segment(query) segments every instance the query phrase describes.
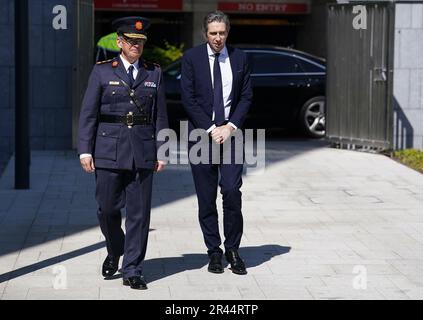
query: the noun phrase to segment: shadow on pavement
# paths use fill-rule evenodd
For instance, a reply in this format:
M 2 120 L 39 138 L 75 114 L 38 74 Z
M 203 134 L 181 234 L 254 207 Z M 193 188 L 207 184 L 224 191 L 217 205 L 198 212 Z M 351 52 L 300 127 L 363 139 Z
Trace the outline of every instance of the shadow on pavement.
M 180 273 L 191 270 L 201 269 L 208 264 L 208 259 L 207 254 L 184 254 L 179 257 L 170 257 L 149 259 L 144 262 L 144 275 L 149 283 Z M 0 275 L 0 283 L 14 279 L 24 275 L 29 274 L 38 270 L 43 269 L 88 253 L 101 249 L 105 247 L 105 242 L 101 242 L 61 255 L 38 262 Z M 275 257 L 289 252 L 291 248 L 273 244 L 271 245 L 265 245 L 254 247 L 242 247 L 239 251 L 241 256 L 244 260 L 247 268 L 256 267 L 270 260 Z M 105 281 L 117 280 L 123 277 L 120 273 Z
M 55 155 L 40 153 L 33 159 L 31 171 L 35 170 L 32 189 L 27 191 L 16 191 L 3 186 L 0 191 L 0 198 L 2 202 L 0 209 L 0 257 L 20 250 L 60 239 L 85 230 L 98 227 L 94 194 L 94 178 L 84 173 L 80 168 L 75 151 L 62 151 Z M 162 173 L 156 175 L 153 189 L 152 210 L 162 206 L 188 197 L 195 196 L 192 175 L 188 165 L 172 165 Z M 288 133 L 276 130 L 266 132 L 266 166 L 271 166 L 316 149 L 328 147 L 329 143 L 324 140 L 307 139 L 294 133 Z M 0 275 L 0 282 L 5 281 L 5 275 L 15 275 L 45 265 L 45 260 L 29 266 L 24 270 L 20 269 Z M 65 260 L 68 255 L 81 255 L 91 246 L 59 256 Z M 3 185 L 10 186 L 12 177 L 8 175 L 14 171 L 9 168 L 7 175 L 2 177 Z M 197 263 L 195 257 L 192 257 L 194 268 L 205 262 Z M 31 202 L 35 205 L 28 207 Z M 91 193 L 92 197 L 86 197 Z
M 149 283 L 187 271 L 200 269 L 208 265 L 209 260 L 207 254 L 184 254 L 179 257 L 170 257 L 149 259 L 144 262 L 144 274 L 147 281 Z M 270 245 L 265 245 L 254 247 L 243 247 L 239 249 L 239 253 L 245 262 L 247 269 L 259 266 L 277 256 L 285 254 L 290 251 L 291 247 L 286 247 L 274 244 Z M 112 280 L 123 278 L 120 273 L 111 279 Z M 225 267 L 229 266 L 224 257 L 222 261 Z
M 74 258 L 97 250 L 105 247 L 105 242 L 101 242 L 76 250 L 54 257 L 23 267 L 17 269 L 0 275 L 0 283 L 14 279 L 19 277 L 36 271 L 45 268 L 55 265 L 64 261 L 69 260 Z

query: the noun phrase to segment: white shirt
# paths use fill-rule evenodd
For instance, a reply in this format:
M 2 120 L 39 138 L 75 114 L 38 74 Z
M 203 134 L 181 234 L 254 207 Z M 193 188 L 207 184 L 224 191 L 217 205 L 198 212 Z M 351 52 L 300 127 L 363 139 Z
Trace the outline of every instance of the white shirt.
M 222 80 L 223 102 L 224 102 L 225 120 L 228 120 L 230 113 L 232 100 L 233 94 L 232 96 L 233 75 L 227 48 L 226 49 L 226 45 L 221 51 L 219 57 L 219 65 L 221 70 Z M 210 69 L 212 85 L 214 88 L 214 71 L 215 53 L 207 42 L 207 49 L 209 60 Z M 208 129 L 207 132 L 211 132 L 216 126 L 214 125 Z M 229 123 L 234 129 L 238 129 L 235 125 L 229 122 Z M 213 111 L 212 120 L 214 122 L 215 114 Z
M 128 75 L 129 75 L 129 68 L 131 65 L 122 54 L 121 53 L 120 57 L 123 63 L 125 69 Z M 133 77 L 134 75 L 134 82 L 137 77 L 139 69 L 139 60 L 136 61 L 136 62 L 132 64 L 133 67 L 134 65 Z
M 131 64 L 127 61 L 125 57 L 121 54 L 120 57 L 127 73 L 129 76 L 129 67 L 132 65 L 134 67 L 133 74 L 134 82 L 137 77 L 139 70 L 139 61 L 138 59 L 135 63 Z M 85 153 L 80 155 L 80 159 L 91 157 L 92 155 L 88 153 Z

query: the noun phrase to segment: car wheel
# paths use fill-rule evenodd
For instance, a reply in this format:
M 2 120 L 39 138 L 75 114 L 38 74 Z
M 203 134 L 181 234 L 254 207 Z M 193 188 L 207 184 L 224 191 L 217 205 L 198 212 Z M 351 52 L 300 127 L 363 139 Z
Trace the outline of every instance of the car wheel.
M 325 136 L 325 128 L 326 130 L 325 121 L 325 96 L 319 96 L 311 99 L 306 102 L 301 109 L 299 121 L 301 126 L 307 135 L 314 138 L 321 138 Z

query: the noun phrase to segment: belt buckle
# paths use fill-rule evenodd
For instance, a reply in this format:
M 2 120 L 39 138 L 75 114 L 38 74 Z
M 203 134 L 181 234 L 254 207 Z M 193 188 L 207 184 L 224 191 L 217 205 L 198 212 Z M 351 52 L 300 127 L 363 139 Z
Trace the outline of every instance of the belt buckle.
M 134 117 L 133 112 L 129 112 L 126 116 L 126 123 L 129 129 L 131 129 L 133 127 L 134 123 Z

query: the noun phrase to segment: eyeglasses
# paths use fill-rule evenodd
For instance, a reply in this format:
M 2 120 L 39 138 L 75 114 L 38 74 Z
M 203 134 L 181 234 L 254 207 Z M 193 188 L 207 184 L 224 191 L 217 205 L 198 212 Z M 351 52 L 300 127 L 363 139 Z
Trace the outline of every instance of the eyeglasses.
M 138 45 L 141 46 L 145 44 L 145 40 L 143 39 L 135 39 L 123 37 L 121 37 L 121 40 L 132 46 Z

